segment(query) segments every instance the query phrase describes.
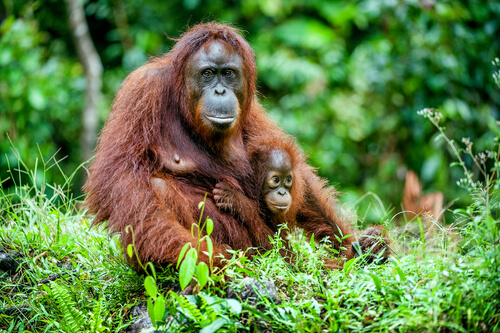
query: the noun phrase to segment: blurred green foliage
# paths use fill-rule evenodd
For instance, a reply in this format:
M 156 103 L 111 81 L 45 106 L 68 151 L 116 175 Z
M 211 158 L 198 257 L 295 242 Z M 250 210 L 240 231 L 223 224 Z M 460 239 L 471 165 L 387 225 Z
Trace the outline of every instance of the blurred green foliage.
M 495 119 L 499 119 L 500 93 L 494 82 L 492 60 L 500 55 L 500 5 L 499 1 L 417 0 L 360 1 L 278 0 L 209 1 L 197 0 L 147 1 L 131 0 L 87 0 L 85 6 L 91 33 L 104 65 L 104 99 L 100 122 L 105 120 L 113 95 L 126 75 L 152 56 L 168 51 L 175 41 L 166 37 L 176 37 L 188 27 L 202 21 L 215 20 L 230 23 L 242 29 L 256 52 L 261 100 L 274 119 L 296 138 L 314 166 L 345 194 L 344 201 L 354 202 L 365 192 L 372 191 L 399 210 L 405 172 L 409 168 L 419 174 L 426 190 L 444 191 L 446 202 L 462 196 L 452 184 L 461 176 L 460 168 L 448 168 L 451 158 L 442 143 L 432 140 L 437 133 L 415 113 L 425 107 L 436 107 L 443 113 L 448 135 L 453 138 L 470 137 L 478 150 L 484 150 L 500 132 Z M 0 47 L 0 150 L 9 154 L 8 134 L 23 157 L 32 161 L 37 154 L 36 143 L 45 156 L 61 148 L 63 156 L 68 155 L 63 167 L 69 171 L 80 163 L 78 151 L 84 79 L 74 51 L 63 0 L 46 0 L 23 2 L 4 0 L 0 13 L 3 18 Z M 0 178 L 5 179 L 6 157 L 0 156 Z M 368 221 L 382 218 L 371 212 Z
M 17 165 L 18 156 L 25 161 L 33 162 L 37 158 L 47 161 L 60 148 L 63 152 L 57 157 L 78 156 L 80 124 L 74 117 L 80 113 L 85 85 L 80 64 L 62 55 L 60 49 L 66 47 L 56 41 L 48 45 L 44 45 L 49 36 L 45 33 L 39 31 L 37 21 L 32 19 L 26 20 L 10 16 L 2 22 L 0 28 L 1 38 L 0 47 L 0 150 L 4 156 L 0 157 L 1 179 L 5 179 L 7 158 L 11 165 Z M 11 141 L 20 155 L 16 155 L 12 149 Z M 78 160 L 73 159 L 68 165 L 72 167 Z

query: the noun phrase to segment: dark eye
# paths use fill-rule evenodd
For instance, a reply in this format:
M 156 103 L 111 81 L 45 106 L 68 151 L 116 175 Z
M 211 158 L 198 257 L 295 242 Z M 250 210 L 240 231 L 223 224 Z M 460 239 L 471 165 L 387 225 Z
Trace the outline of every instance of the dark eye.
M 229 69 L 225 69 L 227 70 L 224 70 L 222 74 L 226 77 L 232 77 L 234 75 L 234 71 Z
M 275 176 L 272 178 L 273 183 L 274 182 L 275 183 L 279 183 L 279 177 Z
M 207 69 L 208 70 L 204 70 L 202 73 L 203 76 L 206 77 L 210 77 L 214 74 L 213 73 L 212 71 Z
M 292 179 L 290 176 L 286 178 L 286 182 L 289 183 L 293 182 L 292 181 Z

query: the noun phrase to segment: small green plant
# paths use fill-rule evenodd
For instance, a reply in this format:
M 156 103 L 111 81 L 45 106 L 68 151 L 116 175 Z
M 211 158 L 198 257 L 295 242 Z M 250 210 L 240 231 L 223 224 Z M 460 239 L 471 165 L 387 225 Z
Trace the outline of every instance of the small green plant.
M 56 282 L 51 282 L 50 286 L 44 285 L 45 289 L 52 298 L 56 301 L 55 303 L 64 320 L 60 322 L 61 328 L 64 332 L 77 332 L 88 333 L 103 332 L 107 329 L 103 325 L 101 309 L 102 311 L 102 303 L 101 298 L 96 302 L 93 313 L 89 316 L 87 316 L 77 308 L 75 301 L 74 301 L 69 289 Z
M 204 199 L 197 207 L 201 210 L 200 215 L 199 222 L 191 225 L 191 234 L 196 240 L 195 247 L 190 243 L 186 243 L 181 250 L 176 267 L 179 271 L 179 280 L 182 291 L 195 279 L 196 284 L 193 290 L 202 291 L 206 286 L 211 286 L 218 282 L 223 282 L 226 270 L 234 264 L 241 268 L 246 259 L 243 252 L 231 250 L 226 251 L 234 256 L 228 260 L 224 268 L 214 267 L 213 260 L 215 254 L 213 248 L 213 243 L 210 237 L 214 227 L 213 220 L 207 216 L 202 224 L 202 219 L 206 201 L 206 193 Z M 199 260 L 200 252 L 208 257 L 209 261 L 209 266 L 204 262 Z M 206 243 L 206 251 L 204 250 L 203 243 Z
M 469 192 L 473 202 L 470 206 L 465 209 L 457 209 L 454 213 L 469 217 L 463 221 L 470 221 L 474 222 L 472 227 L 477 228 L 481 225 L 485 224 L 488 230 L 487 238 L 482 240 L 497 240 L 499 236 L 499 227 L 497 221 L 492 217 L 491 212 L 499 207 L 500 171 L 500 154 L 499 135 L 495 139 L 496 151 L 485 151 L 474 154 L 472 147 L 473 143 L 470 138 L 461 138 L 465 148 L 457 148 L 454 141 L 447 136 L 443 127 L 439 123 L 442 118 L 442 114 L 434 109 L 426 108 L 417 113 L 427 119 L 439 130 L 439 135 L 437 139 L 443 138 L 451 149 L 458 161 L 450 165 L 462 167 L 465 178 L 460 179 L 456 184 Z M 471 160 L 472 165 L 468 167 L 464 160 L 462 153 Z M 478 180 L 474 180 L 474 175 L 473 166 L 477 170 L 480 176 Z M 469 222 L 467 226 L 472 226 Z
M 135 245 L 135 236 L 132 228 L 129 224 L 125 229 L 127 233 L 131 233 L 132 241 L 127 247 L 127 255 L 132 259 L 135 253 L 135 259 L 146 274 L 144 278 L 144 285 L 146 293 L 148 297 L 146 303 L 149 317 L 156 330 L 160 329 L 165 323 L 168 314 L 166 310 L 166 297 L 157 289 L 157 277 L 156 270 L 153 264 L 149 262 L 144 265 L 140 260 Z
M 169 294 L 174 302 L 170 303 L 168 308 L 169 312 L 179 326 L 180 325 L 186 331 L 198 331 L 201 333 L 213 333 L 224 327 L 229 331 L 236 332 L 237 328 L 243 328 L 238 319 L 243 309 L 241 303 L 235 299 L 226 299 L 215 296 L 211 296 L 202 292 L 195 296 L 191 295 L 184 296 L 180 296 L 170 290 Z
M 129 225 L 125 231 L 131 233 L 132 237 L 132 243 L 127 246 L 127 254 L 131 258 L 135 255 L 137 261 L 142 270 L 147 274 L 144 279 L 144 286 L 148 297 L 147 302 L 148 313 L 156 330 L 171 326 L 167 322 L 168 309 L 172 309 L 172 306 L 179 307 L 186 313 L 186 318 L 193 320 L 198 327 L 204 327 L 210 324 L 210 327 L 205 328 L 204 332 L 213 332 L 222 326 L 233 322 L 225 318 L 216 318 L 214 310 L 209 310 L 212 305 L 217 305 L 224 304 L 227 300 L 212 302 L 202 301 L 202 306 L 199 310 L 195 307 L 189 306 L 186 298 L 178 295 L 171 291 L 166 296 L 159 292 L 157 285 L 158 280 L 155 268 L 153 264 L 149 262 L 143 265 L 139 258 L 135 245 L 135 239 L 133 229 Z M 196 245 L 194 246 L 190 243 L 186 243 L 180 252 L 176 267 L 179 274 L 179 283 L 182 291 L 195 279 L 197 284 L 195 289 L 200 291 L 210 283 L 214 283 L 223 279 L 221 275 L 224 271 L 213 266 L 213 244 L 210 238 L 213 228 L 213 221 L 207 216 L 202 224 L 202 220 L 207 194 L 197 208 L 201 210 L 200 215 L 199 222 L 192 225 L 191 230 L 192 236 L 196 238 Z M 199 254 L 202 249 L 202 242 L 206 242 L 206 246 L 207 250 L 202 252 L 209 258 L 209 267 L 205 262 L 199 261 Z M 206 311 L 208 317 L 202 319 L 201 311 Z M 234 310 L 234 300 L 232 300 L 229 307 Z M 210 296 L 206 295 L 200 299 L 205 300 Z M 200 236 L 205 232 L 205 236 Z
M 207 216 L 203 224 L 202 221 L 207 195 L 205 194 L 204 200 L 199 203 L 198 207 L 201 211 L 198 224 L 194 223 L 191 227 L 191 233 L 197 240 L 194 248 L 191 243 L 186 243 L 181 250 L 177 263 L 177 267 L 179 270 L 179 280 L 182 291 L 184 290 L 193 279 L 196 274 L 196 280 L 200 290 L 204 288 L 211 278 L 210 273 L 214 271 L 213 262 L 213 244 L 210 238 L 210 235 L 213 230 L 213 220 Z M 198 261 L 203 240 L 204 242 L 205 240 L 207 251 L 203 253 L 208 256 L 210 267 L 203 261 Z M 206 232 L 206 236 L 201 236 L 204 230 Z

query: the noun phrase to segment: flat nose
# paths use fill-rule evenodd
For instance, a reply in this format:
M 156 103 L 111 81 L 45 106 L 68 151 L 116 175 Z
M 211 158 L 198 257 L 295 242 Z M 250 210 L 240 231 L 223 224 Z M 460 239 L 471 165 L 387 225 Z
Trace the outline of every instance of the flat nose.
M 224 95 L 226 91 L 226 89 L 220 84 L 219 84 L 215 87 L 214 91 L 216 95 Z
M 281 188 L 281 189 L 278 190 L 278 194 L 282 196 L 283 196 L 287 193 L 286 192 L 285 190 Z

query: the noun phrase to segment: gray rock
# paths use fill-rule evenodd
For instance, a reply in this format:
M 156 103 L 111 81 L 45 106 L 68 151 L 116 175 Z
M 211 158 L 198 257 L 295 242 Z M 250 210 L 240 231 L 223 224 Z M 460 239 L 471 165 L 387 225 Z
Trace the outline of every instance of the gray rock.
M 9 253 L 5 252 L 0 252 L 0 270 L 8 272 L 10 274 L 14 274 L 17 270 L 20 264 L 20 260 L 22 257 L 21 253 L 17 252 L 13 252 Z
M 153 326 L 148 314 L 147 308 L 145 303 L 141 303 L 132 307 L 130 314 L 134 321 L 125 331 L 127 333 L 140 333 L 145 330 L 152 331 Z
M 258 281 L 256 278 L 247 277 L 238 284 L 232 287 L 228 288 L 226 296 L 228 298 L 234 298 L 239 299 L 243 302 L 248 301 L 248 303 L 254 305 L 260 300 L 264 298 L 268 299 L 276 304 L 280 304 L 281 300 L 277 292 L 274 282 L 265 280 Z

